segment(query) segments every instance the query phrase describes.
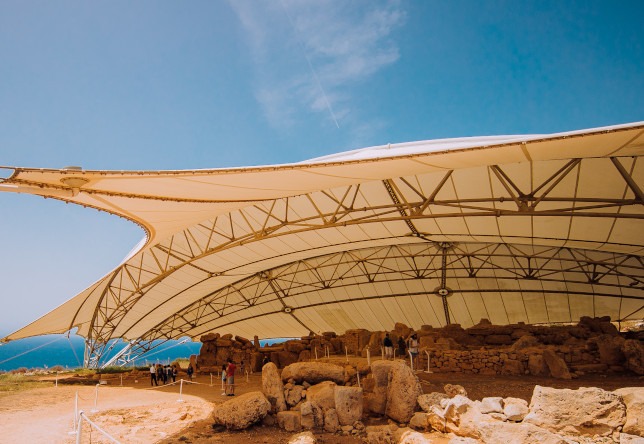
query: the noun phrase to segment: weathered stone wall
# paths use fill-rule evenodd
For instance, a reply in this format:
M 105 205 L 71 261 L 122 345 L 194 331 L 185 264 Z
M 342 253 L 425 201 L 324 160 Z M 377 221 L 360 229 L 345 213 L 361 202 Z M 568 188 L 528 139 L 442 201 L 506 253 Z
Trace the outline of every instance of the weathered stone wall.
M 244 362 L 249 370 L 259 372 L 266 361 L 273 362 L 279 369 L 296 362 L 322 358 L 326 353 L 343 355 L 346 349 L 350 355 L 367 356 L 367 349 L 374 360 L 381 356 L 383 338 L 388 332 L 398 354 L 398 338 L 407 339 L 413 332 L 418 335 L 420 346 L 419 367 L 427 369 L 427 351 L 431 356 L 431 370 L 438 372 L 457 372 L 487 374 L 530 374 L 543 376 L 556 375 L 570 378 L 570 371 L 579 373 L 629 370 L 644 375 L 644 342 L 619 333 L 608 317 L 598 318 L 582 317 L 577 325 L 544 326 L 523 324 L 495 325 L 484 319 L 476 325 L 466 329 L 457 324 L 451 324 L 439 329 L 424 325 L 418 330 L 413 330 L 402 323 L 396 323 L 392 331 L 370 331 L 362 329 L 350 330 L 339 336 L 332 332 L 326 332 L 320 335 L 311 334 L 305 337 L 269 347 L 260 348 L 258 337 L 252 342 L 244 338 L 228 335 L 210 334 L 200 337 L 203 344 L 197 362 L 197 369 L 202 372 L 217 371 L 230 358 L 237 363 Z

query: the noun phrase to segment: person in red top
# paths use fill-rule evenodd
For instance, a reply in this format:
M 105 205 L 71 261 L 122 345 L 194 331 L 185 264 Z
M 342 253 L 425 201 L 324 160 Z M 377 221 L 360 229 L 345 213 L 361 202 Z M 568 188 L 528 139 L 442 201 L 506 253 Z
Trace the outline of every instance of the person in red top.
M 230 358 L 228 358 L 228 364 L 226 369 L 227 383 L 227 395 L 230 396 L 234 396 L 234 375 L 236 368 L 235 364 L 234 364 Z

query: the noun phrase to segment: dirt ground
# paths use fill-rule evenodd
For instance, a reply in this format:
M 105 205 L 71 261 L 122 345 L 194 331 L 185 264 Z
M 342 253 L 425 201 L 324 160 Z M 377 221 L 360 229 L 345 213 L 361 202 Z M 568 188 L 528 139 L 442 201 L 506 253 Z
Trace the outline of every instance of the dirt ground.
M 178 402 L 180 389 L 179 385 L 150 389 L 148 378 L 118 386 L 102 386 L 98 388 L 97 411 L 93 413 L 95 386 L 64 386 L 31 389 L 19 392 L 0 393 L 0 443 L 75 443 L 75 435 L 68 434 L 73 428 L 75 392 L 79 393 L 79 410 L 83 410 L 92 421 L 122 443 L 156 442 L 165 444 L 216 443 L 236 444 L 287 443 L 292 434 L 273 426 L 269 427 L 260 425 L 236 432 L 213 428 L 211 417 L 212 406 L 231 398 L 222 396 L 221 383 L 214 374 L 210 385 L 210 375 L 198 375 L 193 381 L 198 384 L 184 384 L 181 393 L 182 402 Z M 644 386 L 644 378 L 630 375 L 587 375 L 568 381 L 528 376 L 484 376 L 456 373 L 419 373 L 424 392 L 441 391 L 446 383 L 463 385 L 471 399 L 478 400 L 488 396 L 516 397 L 530 401 L 535 384 L 560 388 L 599 387 L 609 390 L 631 386 Z M 240 394 L 261 389 L 261 374 L 255 374 L 237 378 L 236 394 Z M 318 442 L 324 444 L 347 444 L 362 443 L 364 438 L 357 436 L 343 436 L 315 432 Z M 91 431 L 91 443 L 107 442 L 95 429 Z M 387 424 L 384 418 L 368 418 L 366 425 Z M 90 442 L 90 427 L 84 427 L 83 442 Z M 439 434 L 434 434 L 435 443 L 448 442 L 447 438 Z

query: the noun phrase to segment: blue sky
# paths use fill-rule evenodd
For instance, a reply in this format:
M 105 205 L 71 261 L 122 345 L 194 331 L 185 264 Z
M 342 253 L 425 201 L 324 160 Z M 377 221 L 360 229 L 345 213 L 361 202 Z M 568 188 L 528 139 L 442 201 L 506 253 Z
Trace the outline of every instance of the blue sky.
M 78 164 L 86 169 L 186 169 L 286 163 L 367 146 L 437 138 L 503 134 L 549 133 L 644 120 L 644 34 L 641 29 L 644 7 L 642 1 L 334 1 L 287 0 L 263 1 L 21 1 L 0 1 L 0 165 L 57 168 Z M 37 197 L 0 193 L 0 301 L 0 334 L 8 334 L 49 311 L 109 272 L 143 236 L 139 228 L 117 217 Z

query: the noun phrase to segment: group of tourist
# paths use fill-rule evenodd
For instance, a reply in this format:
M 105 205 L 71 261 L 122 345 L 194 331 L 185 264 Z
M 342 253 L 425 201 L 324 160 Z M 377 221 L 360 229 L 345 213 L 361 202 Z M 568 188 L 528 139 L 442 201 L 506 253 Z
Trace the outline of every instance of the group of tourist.
M 401 336 L 399 336 L 398 341 L 399 356 L 405 356 L 407 348 L 412 357 L 415 365 L 418 366 L 419 341 L 416 333 L 412 333 L 406 340 Z M 387 332 L 383 341 L 383 346 L 385 358 L 389 360 L 393 358 L 393 343 Z
M 171 365 L 152 364 L 150 368 L 151 386 L 158 386 L 160 381 L 164 385 L 170 382 L 175 382 L 178 373 L 178 369 L 176 364 Z

